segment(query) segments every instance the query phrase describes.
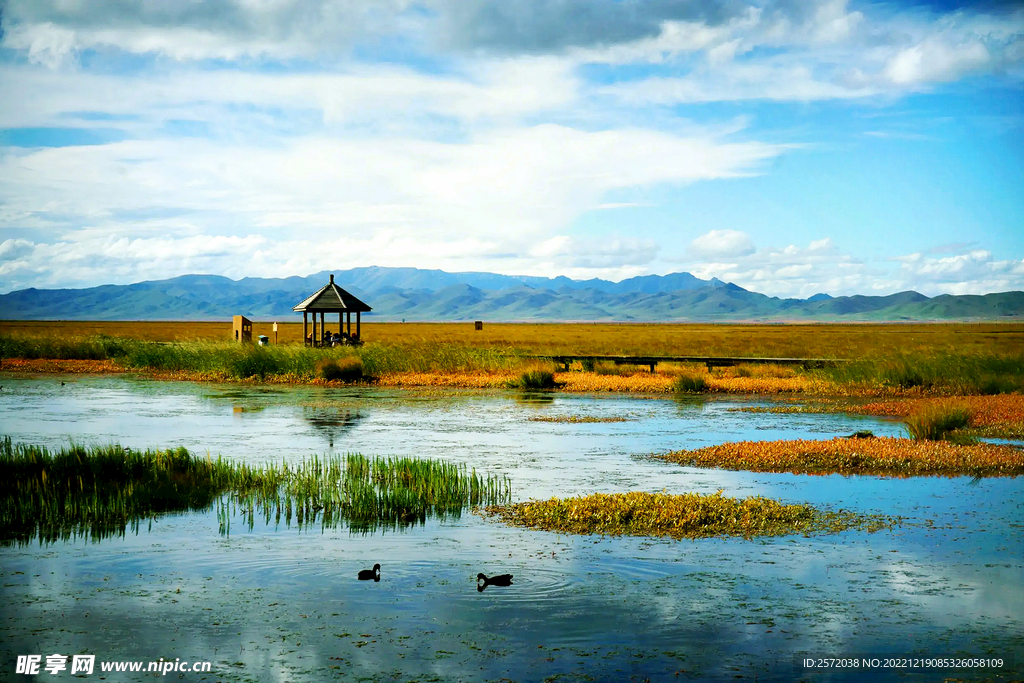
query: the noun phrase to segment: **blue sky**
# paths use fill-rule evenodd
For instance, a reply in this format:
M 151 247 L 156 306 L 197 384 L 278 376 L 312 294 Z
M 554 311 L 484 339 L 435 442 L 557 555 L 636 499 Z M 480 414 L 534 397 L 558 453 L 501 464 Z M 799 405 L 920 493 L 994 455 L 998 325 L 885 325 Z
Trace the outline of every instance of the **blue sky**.
M 841 1 L 527 0 L 211 0 L 197 4 L 165 0 L 7 0 L 0 2 L 0 290 L 121 284 L 191 273 L 278 277 L 372 265 L 611 279 L 686 271 L 778 296 L 887 294 L 912 288 L 928 295 L 1024 290 L 1024 10 L 1015 2 L 858 3 Z

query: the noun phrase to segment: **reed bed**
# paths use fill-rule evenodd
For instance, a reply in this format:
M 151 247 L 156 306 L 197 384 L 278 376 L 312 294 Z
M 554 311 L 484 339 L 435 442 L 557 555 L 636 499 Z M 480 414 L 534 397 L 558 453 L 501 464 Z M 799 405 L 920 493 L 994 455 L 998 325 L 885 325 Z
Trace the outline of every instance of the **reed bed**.
M 0 491 L 0 543 L 47 542 L 83 536 L 97 540 L 138 530 L 140 522 L 167 513 L 216 508 L 222 533 L 229 533 L 231 517 L 239 513 L 251 528 L 257 519 L 306 527 L 318 523 L 324 528 L 346 525 L 359 531 L 420 525 L 428 518 L 458 516 L 465 507 L 507 502 L 511 495 L 508 477 L 479 474 L 460 465 L 434 460 L 411 458 L 367 458 L 361 455 L 314 457 L 295 464 L 251 465 L 196 457 L 183 448 L 161 451 L 133 451 L 116 446 L 92 447 L 70 446 L 53 453 L 42 447 L 13 444 L 8 436 L 0 445 L 0 475 L 5 483 Z
M 42 447 L 14 443 L 6 436 L 0 444 L 0 475 L 3 481 L 0 498 L 0 529 L 4 540 L 26 540 L 37 535 L 44 543 L 83 535 L 97 539 L 112 535 L 123 535 L 128 525 L 137 530 L 139 521 L 165 512 L 206 509 L 229 487 L 236 474 L 232 467 L 223 461 L 195 458 L 182 448 L 163 451 L 136 451 L 113 445 L 89 448 L 73 445 L 54 453 Z
M 264 380 L 283 376 L 306 380 L 323 378 L 322 368 L 331 364 L 351 370 L 358 361 L 364 376 L 373 377 L 390 373 L 411 372 L 457 373 L 462 372 L 513 372 L 525 362 L 513 349 L 486 349 L 442 343 L 427 346 L 369 343 L 360 347 L 311 348 L 300 345 L 253 346 L 230 342 L 194 341 L 163 342 L 101 337 L 40 337 L 0 335 L 0 359 L 17 359 L 32 360 L 37 359 L 109 361 L 126 370 L 141 370 L 162 373 L 190 373 L 198 376 Z
M 1024 391 L 1024 353 L 990 351 L 973 354 L 945 351 L 920 354 L 913 354 L 902 351 L 886 357 L 874 357 L 825 369 L 820 372 L 837 384 L 865 393 L 938 394 L 951 395 L 990 395 Z
M 724 496 L 720 490 L 717 494 L 690 493 L 677 495 L 639 492 L 600 494 L 564 499 L 559 498 L 487 507 L 486 512 L 511 525 L 562 533 L 649 536 L 667 536 L 678 539 L 723 536 L 752 537 L 833 532 L 854 528 L 871 531 L 891 527 L 898 520 L 880 515 L 865 516 L 843 511 L 837 512 L 820 511 L 808 505 L 788 505 L 758 496 L 741 499 Z
M 981 477 L 1016 476 L 1024 474 L 1024 451 L 1007 446 L 986 444 L 963 445 L 942 441 L 918 441 L 910 439 L 881 437 L 852 439 L 839 437 L 829 440 L 791 440 L 760 442 L 736 442 L 690 450 L 675 451 L 655 457 L 686 466 L 764 472 L 822 475 L 834 474 L 897 477 L 926 476 L 966 476 Z

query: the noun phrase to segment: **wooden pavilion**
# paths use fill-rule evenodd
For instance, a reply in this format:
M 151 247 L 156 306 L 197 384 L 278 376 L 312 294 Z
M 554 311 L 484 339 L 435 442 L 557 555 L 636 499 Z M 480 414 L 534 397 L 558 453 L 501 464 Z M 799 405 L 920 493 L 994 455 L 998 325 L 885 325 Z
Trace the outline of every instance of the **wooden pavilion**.
M 360 343 L 361 325 L 361 312 L 371 312 L 371 307 L 334 283 L 334 275 L 331 274 L 329 283 L 292 309 L 303 313 L 303 338 L 307 345 L 317 346 L 330 345 L 334 343 Z M 325 325 L 325 317 L 326 313 L 338 313 L 338 335 L 328 338 Z M 352 334 L 352 312 L 356 313 L 356 332 Z M 312 313 L 312 332 L 308 330 L 308 314 Z M 318 335 L 317 313 L 320 319 Z M 347 322 L 347 331 L 343 325 L 343 321 Z

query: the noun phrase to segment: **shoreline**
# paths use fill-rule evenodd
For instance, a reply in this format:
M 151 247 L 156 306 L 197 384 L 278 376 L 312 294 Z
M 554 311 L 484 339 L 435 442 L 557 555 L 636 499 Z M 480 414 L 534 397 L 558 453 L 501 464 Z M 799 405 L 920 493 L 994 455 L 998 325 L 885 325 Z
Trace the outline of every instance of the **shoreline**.
M 920 389 L 896 390 L 891 388 L 846 386 L 805 377 L 746 377 L 708 376 L 708 391 L 690 394 L 675 394 L 672 389 L 674 376 L 641 372 L 628 375 L 605 375 L 592 372 L 555 372 L 556 389 L 541 390 L 545 393 L 594 394 L 615 394 L 706 397 L 725 396 L 746 396 L 786 401 L 813 401 L 819 404 L 809 407 L 798 405 L 737 409 L 752 412 L 829 412 L 881 416 L 904 419 L 917 410 L 936 404 L 955 403 L 969 407 L 973 416 L 966 435 L 1013 439 L 1024 438 L 1024 395 L 1012 393 L 987 395 L 953 394 L 924 391 Z M 31 359 L 7 358 L 0 361 L 0 376 L 127 375 L 159 381 L 207 382 L 250 386 L 269 385 L 308 386 L 329 388 L 374 387 L 417 389 L 510 389 L 517 376 L 515 372 L 411 372 L 387 373 L 371 380 L 348 382 L 287 374 L 241 379 L 220 372 L 160 371 L 124 367 L 110 360 Z
M 160 380 L 232 383 L 243 384 L 277 384 L 336 387 L 371 386 L 402 388 L 439 387 L 497 389 L 510 389 L 520 373 L 512 371 L 496 372 L 475 371 L 435 372 L 389 372 L 373 378 L 349 382 L 290 374 L 273 374 L 260 378 L 238 378 L 222 372 L 170 371 L 125 367 L 111 360 L 3 358 L 0 362 L 0 373 L 42 375 L 73 374 L 129 374 Z M 878 387 L 851 387 L 801 375 L 752 377 L 716 375 L 707 375 L 707 390 L 686 395 L 746 395 L 787 397 L 896 399 L 906 397 L 941 396 L 916 389 L 905 390 Z M 672 394 L 676 375 L 641 372 L 626 374 L 607 374 L 574 370 L 553 372 L 557 387 L 551 391 L 571 393 L 633 393 Z

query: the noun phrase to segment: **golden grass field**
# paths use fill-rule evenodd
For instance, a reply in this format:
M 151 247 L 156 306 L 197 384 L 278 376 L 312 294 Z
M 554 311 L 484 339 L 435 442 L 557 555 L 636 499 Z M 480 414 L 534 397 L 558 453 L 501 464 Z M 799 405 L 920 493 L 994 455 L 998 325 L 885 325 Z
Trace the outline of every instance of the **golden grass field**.
M 948 353 L 970 355 L 982 353 L 1024 354 L 1024 323 L 792 324 L 730 324 L 484 323 L 483 330 L 475 331 L 472 322 L 454 323 L 363 323 L 362 334 L 363 341 L 402 345 L 439 343 L 501 349 L 513 348 L 528 354 L 749 356 L 753 357 L 868 358 L 892 355 Z M 0 335 L 81 337 L 99 335 L 157 341 L 226 341 L 231 339 L 231 321 L 217 322 L 83 321 L 0 321 Z M 302 323 L 278 323 L 277 344 L 300 344 L 302 339 Z M 274 344 L 275 338 L 271 322 L 255 322 L 253 335 L 267 335 Z M 337 317 L 326 325 L 330 330 L 337 330 Z

